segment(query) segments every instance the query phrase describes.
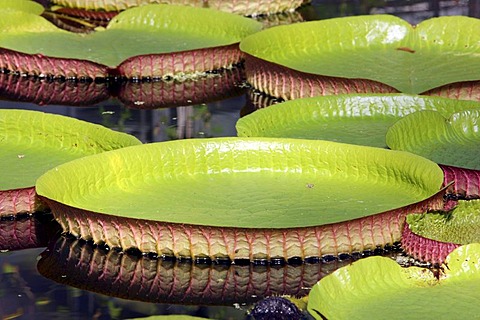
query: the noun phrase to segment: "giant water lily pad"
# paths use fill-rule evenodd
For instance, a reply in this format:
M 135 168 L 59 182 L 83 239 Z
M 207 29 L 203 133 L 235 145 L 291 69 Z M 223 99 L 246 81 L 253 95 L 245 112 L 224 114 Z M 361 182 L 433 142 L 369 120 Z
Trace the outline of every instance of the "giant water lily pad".
M 391 149 L 408 151 L 423 156 L 441 164 L 476 170 L 480 170 L 480 134 L 479 130 L 480 116 L 480 110 L 467 110 L 458 112 L 445 116 L 438 112 L 431 110 L 426 110 L 413 113 L 403 118 L 389 128 L 386 137 L 387 144 Z
M 355 262 L 351 265 L 340 269 L 319 281 L 309 293 L 308 311 L 317 319 L 323 319 L 322 316 L 328 319 L 383 319 L 387 316 L 392 319 L 449 319 L 460 318 L 465 319 L 477 317 L 480 310 L 479 306 L 476 302 L 480 297 L 480 243 L 463 246 L 458 248 L 448 256 L 446 263 L 448 267 L 440 275 L 439 279 L 428 269 L 416 267 L 402 268 L 394 261 L 388 258 L 378 257 L 371 257 Z
M 441 114 L 432 110 L 415 112 L 403 118 L 390 127 L 386 135 L 387 145 L 392 149 L 407 151 L 421 155 L 441 164 L 445 179 L 445 185 L 450 185 L 446 193 L 451 196 L 464 199 L 474 199 L 480 197 L 480 165 L 479 156 L 480 136 L 478 130 L 478 119 L 480 112 L 477 108 L 458 112 L 449 115 Z
M 40 3 L 28 0 L 0 0 L 1 11 L 2 10 L 14 10 L 26 12 L 38 15 L 42 14 L 44 12 L 44 8 Z
M 400 94 L 389 94 L 387 95 L 350 95 L 324 96 L 291 100 L 258 110 L 238 121 L 236 127 L 239 136 L 254 137 L 274 137 L 320 139 L 379 147 L 386 147 L 385 136 L 388 128 L 403 116 L 419 110 L 435 110 L 448 117 L 455 111 L 474 108 L 480 108 L 480 104 L 475 102 L 420 96 Z
M 261 29 L 261 24 L 253 20 L 232 14 L 199 8 L 155 4 L 126 10 L 112 19 L 106 28 L 86 35 L 73 33 L 58 28 L 40 16 L 18 11 L 14 12 L 8 11 L 2 12 L 2 19 L 0 23 L 0 47 L 17 53 L 16 59 L 7 59 L 14 54 L 8 51 L 3 52 L 4 60 L 2 67 L 12 71 L 38 73 L 42 72 L 55 75 L 70 75 L 70 71 L 77 71 L 88 61 L 92 69 L 90 77 L 106 76 L 107 68 L 115 68 L 125 62 L 118 72 L 130 77 L 139 76 L 171 76 L 176 73 L 201 72 L 230 66 L 240 61 L 240 54 L 236 46 L 243 37 Z M 42 60 L 48 58 L 60 59 L 55 66 L 50 66 Z M 30 62 L 27 66 L 21 65 L 18 60 L 20 56 Z M 155 66 L 149 65 L 153 58 L 148 55 L 157 55 L 158 60 Z M 135 61 L 126 62 L 128 58 L 137 57 Z M 190 52 L 186 56 L 179 53 Z M 200 49 L 212 49 L 206 52 Z
M 367 242 L 374 247 L 397 241 L 396 231 L 403 223 L 402 214 L 414 208 L 395 210 L 425 200 L 439 191 L 443 180 L 442 171 L 435 163 L 409 153 L 321 141 L 290 139 L 217 138 L 166 142 L 133 147 L 84 158 L 58 167 L 39 178 L 36 185 L 37 191 L 47 202 L 65 230 L 76 235 L 115 247 L 136 247 L 145 252 L 153 251 L 160 254 L 238 258 L 304 257 L 364 250 Z M 376 224 L 375 215 L 387 211 Z
M 249 0 L 232 1 L 218 0 L 133 0 L 99 0 L 95 1 L 89 0 L 53 0 L 52 3 L 69 8 L 81 9 L 104 12 L 105 11 L 121 11 L 136 6 L 154 3 L 176 4 L 194 6 L 214 9 L 227 12 L 246 15 L 250 15 L 267 14 L 293 10 L 303 4 L 305 0 L 277 0 L 271 1 Z
M 0 170 L 0 215 L 14 214 L 25 211 L 32 211 L 32 204 L 29 199 L 31 197 L 35 198 L 35 193 L 33 187 L 37 178 L 50 169 L 60 164 L 85 156 L 105 151 L 141 143 L 138 139 L 127 134 L 113 131 L 102 126 L 88 123 L 68 117 L 33 111 L 16 110 L 0 109 L 0 166 L 4 169 Z
M 462 16 L 433 18 L 414 26 L 397 17 L 385 15 L 374 15 L 339 18 L 295 24 L 267 29 L 245 38 L 241 44 L 241 50 L 254 57 L 302 72 L 324 76 L 354 79 L 367 79 L 386 84 L 404 93 L 420 93 L 450 83 L 480 79 L 480 58 L 477 54 L 480 48 L 480 20 Z

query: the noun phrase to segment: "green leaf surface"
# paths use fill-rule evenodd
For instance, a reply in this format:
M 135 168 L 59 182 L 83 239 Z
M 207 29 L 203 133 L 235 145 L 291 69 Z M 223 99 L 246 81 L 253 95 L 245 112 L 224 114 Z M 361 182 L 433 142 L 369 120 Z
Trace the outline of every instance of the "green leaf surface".
M 322 141 L 292 139 L 244 138 L 217 138 L 164 142 L 132 147 L 84 158 L 55 168 L 37 180 L 36 188 L 39 195 L 77 208 L 119 216 L 177 223 L 217 226 L 272 228 L 314 226 L 354 219 L 401 207 L 424 199 L 439 191 L 443 180 L 443 174 L 440 168 L 431 161 L 408 153 Z
M 0 190 L 6 190 L 33 187 L 37 178 L 50 169 L 58 165 L 80 157 L 114 149 L 142 143 L 133 136 L 113 131 L 102 126 L 93 124 L 63 116 L 33 111 L 2 109 L 0 115 Z
M 466 244 L 480 242 L 480 200 L 474 200 L 464 201 L 460 200 L 454 209 L 448 212 L 436 212 L 420 214 L 408 214 L 406 220 L 409 225 L 409 229 L 416 234 L 429 239 L 445 242 L 459 244 Z
M 459 319 L 475 319 L 480 312 L 480 306 L 477 302 L 480 298 L 480 244 L 476 243 L 460 247 L 450 253 L 446 261 L 448 268 L 444 268 L 444 272 L 438 280 L 429 269 L 416 267 L 402 268 L 394 261 L 389 258 L 375 256 L 360 260 L 349 266 L 341 268 L 319 281 L 312 289 L 309 295 L 308 310 L 316 319 L 321 319 L 321 315 L 328 319 Z
M 378 147 L 386 147 L 385 136 L 389 127 L 404 116 L 419 110 L 436 110 L 447 117 L 456 111 L 474 108 L 480 108 L 480 104 L 475 102 L 423 96 L 400 94 L 387 94 L 385 95 L 346 95 L 324 96 L 291 100 L 258 110 L 240 119 L 235 126 L 239 137 L 280 137 L 289 138 L 320 139 L 362 145 Z
M 389 85 L 404 93 L 421 93 L 448 83 L 480 79 L 480 20 L 461 16 L 433 18 L 422 22 L 414 28 L 407 22 L 397 17 L 385 15 L 374 15 L 338 18 L 301 23 L 267 29 L 252 35 L 242 41 L 241 50 L 256 57 L 300 71 L 327 76 L 367 79 L 378 81 Z
M 156 54 L 176 52 L 221 46 L 237 43 L 246 36 L 261 29 L 261 24 L 251 19 L 228 13 L 208 9 L 169 5 L 154 4 L 125 10 L 110 21 L 106 29 L 87 34 L 72 33 L 58 28 L 42 17 L 32 14 L 21 12 L 0 11 L 2 18 L 0 22 L 0 47 L 30 54 L 42 54 L 50 57 L 84 59 L 112 67 L 116 66 L 129 57 L 145 54 Z
M 386 139 L 387 144 L 391 149 L 408 151 L 425 157 L 440 164 L 447 165 L 476 170 L 480 170 L 480 134 L 479 130 L 480 120 L 480 110 L 475 109 L 458 112 L 446 117 L 440 113 L 435 111 L 421 111 L 413 113 L 403 118 L 390 127 L 387 132 Z
M 2 11 L 15 10 L 19 11 L 26 12 L 38 15 L 42 14 L 44 12 L 44 8 L 40 3 L 28 0 L 0 0 L 0 10 Z

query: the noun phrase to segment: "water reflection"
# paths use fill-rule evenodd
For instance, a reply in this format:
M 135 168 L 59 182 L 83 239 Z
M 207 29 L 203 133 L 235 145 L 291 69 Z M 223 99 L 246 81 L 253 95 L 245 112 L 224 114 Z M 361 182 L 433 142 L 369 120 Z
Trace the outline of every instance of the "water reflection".
M 36 248 L 45 247 L 53 236 L 60 231 L 60 225 L 53 220 L 53 216 L 50 214 L 41 212 L 31 215 L 20 215 L 13 217 L 0 217 L 0 251 L 7 251 L 20 250 L 30 248 Z
M 248 305 L 266 297 L 274 295 L 305 296 L 309 290 L 319 279 L 340 267 L 353 262 L 352 258 L 339 261 L 296 264 L 270 265 L 246 265 L 202 263 L 195 263 L 191 261 L 175 261 L 118 252 L 95 247 L 89 243 L 71 237 L 61 236 L 42 254 L 37 266 L 42 275 L 57 282 L 81 289 L 126 299 L 160 303 L 215 305 Z
M 187 106 L 211 102 L 242 95 L 245 91 L 243 84 L 244 70 L 242 66 L 238 66 L 231 69 L 226 69 L 209 72 L 194 79 L 175 80 L 167 81 L 146 79 L 142 81 L 128 81 L 121 79 L 114 79 L 102 81 L 79 81 L 60 79 L 41 78 L 34 76 L 26 76 L 8 72 L 0 73 L 0 99 L 33 103 L 41 105 L 89 106 L 110 99 L 116 99 L 127 108 L 138 109 L 152 109 L 182 106 Z

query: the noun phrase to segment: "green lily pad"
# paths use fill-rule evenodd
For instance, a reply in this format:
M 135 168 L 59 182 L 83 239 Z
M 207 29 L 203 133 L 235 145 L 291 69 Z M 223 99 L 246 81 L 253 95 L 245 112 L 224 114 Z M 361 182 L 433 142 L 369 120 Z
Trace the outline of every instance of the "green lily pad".
M 301 259 L 369 250 L 399 241 L 406 213 L 442 208 L 444 195 L 440 190 L 443 178 L 442 170 L 433 162 L 412 154 L 384 149 L 313 140 L 258 138 L 214 138 L 181 140 L 136 146 L 75 160 L 52 169 L 37 180 L 36 191 L 49 207 L 64 231 L 81 238 L 123 250 L 134 248 L 142 252 L 177 257 L 250 260 L 297 257 Z
M 409 225 L 410 230 L 414 233 L 423 237 L 434 240 L 458 244 L 466 244 L 480 242 L 480 200 L 472 200 L 468 201 L 459 201 L 456 207 L 448 212 L 441 212 L 418 214 L 408 214 L 406 220 Z
M 139 140 L 132 136 L 122 133 L 113 131 L 102 126 L 93 124 L 63 116 L 33 111 L 16 110 L 0 109 L 0 166 L 5 169 L 0 171 L 0 191 L 33 187 L 37 178 L 50 169 L 58 165 L 84 156 L 127 146 L 141 144 Z
M 480 135 L 479 128 L 480 110 L 465 110 L 446 117 L 440 113 L 435 111 L 421 111 L 408 115 L 397 122 L 387 130 L 386 140 L 387 144 L 391 149 L 408 151 L 425 157 L 440 164 L 447 165 L 476 170 L 480 170 Z
M 279 137 L 290 138 L 319 139 L 378 147 L 386 147 L 385 136 L 389 127 L 404 116 L 419 110 L 435 110 L 446 117 L 456 111 L 474 108 L 480 108 L 480 104 L 475 102 L 431 97 L 400 94 L 387 94 L 383 95 L 350 95 L 324 96 L 291 100 L 258 110 L 240 119 L 235 126 L 239 137 Z
M 322 141 L 287 139 L 261 139 L 220 138 L 165 142 L 133 147 L 85 158 L 59 166 L 40 177 L 36 184 L 37 194 L 69 206 L 95 212 L 131 218 L 222 227 L 255 228 L 285 228 L 315 226 L 363 217 L 400 207 L 425 199 L 439 191 L 443 178 L 442 170 L 431 161 L 408 153 Z
M 88 34 L 80 34 L 68 32 L 58 28 L 42 17 L 34 14 L 19 12 L 2 11 L 2 18 L 0 22 L 0 47 L 28 54 L 40 54 L 50 57 L 87 60 L 111 67 L 115 67 L 128 58 L 136 55 L 170 53 L 229 45 L 240 42 L 243 37 L 261 29 L 261 24 L 253 20 L 236 15 L 202 8 L 196 8 L 184 6 L 153 4 L 127 10 L 114 17 L 105 29 Z
M 305 0 L 281 0 L 269 1 L 247 0 L 238 0 L 234 1 L 216 0 L 201 1 L 195 0 L 109 0 L 52 0 L 51 3 L 70 8 L 89 10 L 102 12 L 121 11 L 135 6 L 139 6 L 154 3 L 176 4 L 192 6 L 208 8 L 237 14 L 248 15 L 256 15 L 277 13 L 281 12 L 294 10 L 303 4 Z
M 459 247 L 447 257 L 446 264 L 449 268 L 444 268 L 444 272 L 438 280 L 430 270 L 417 267 L 402 268 L 394 261 L 388 258 L 378 257 L 371 257 L 355 262 L 349 266 L 341 268 L 319 281 L 312 289 L 309 295 L 308 310 L 316 319 L 322 319 L 321 315 L 328 319 L 396 319 L 469 319 L 476 318 L 480 311 L 480 307 L 477 302 L 480 298 L 480 244 L 477 243 Z
M 450 83 L 480 79 L 480 57 L 477 53 L 480 49 L 480 20 L 463 16 L 432 18 L 414 26 L 397 17 L 385 15 L 374 15 L 339 18 L 295 24 L 267 29 L 245 38 L 241 43 L 241 50 L 260 59 L 279 64 L 295 70 L 318 75 L 356 79 L 365 79 L 374 80 L 391 86 L 404 93 L 420 93 Z
M 44 12 L 44 8 L 40 3 L 28 0 L 0 0 L 0 10 L 16 10 L 20 11 L 27 12 L 38 15 L 42 14 Z

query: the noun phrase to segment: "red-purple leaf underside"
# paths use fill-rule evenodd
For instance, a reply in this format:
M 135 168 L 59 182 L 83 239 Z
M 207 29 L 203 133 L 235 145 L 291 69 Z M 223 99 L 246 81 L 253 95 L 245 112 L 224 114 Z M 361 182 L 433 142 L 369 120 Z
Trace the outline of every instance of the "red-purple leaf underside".
M 70 16 L 83 19 L 84 20 L 98 22 L 107 22 L 111 20 L 115 16 L 118 14 L 118 11 L 112 11 L 108 12 L 104 11 L 99 11 L 87 10 L 75 8 L 65 8 L 61 7 L 51 12 L 53 13 Z
M 461 245 L 459 244 L 444 242 L 426 238 L 412 232 L 407 224 L 405 224 L 402 236 L 401 244 L 405 252 L 417 260 L 424 262 L 428 262 L 434 264 L 442 264 L 450 252 Z
M 0 217 L 5 217 L 12 216 L 18 214 L 30 214 L 35 212 L 44 210 L 47 208 L 45 204 L 40 201 L 35 192 L 34 186 L 29 188 L 23 188 L 19 189 L 7 190 L 0 191 Z
M 318 257 L 371 250 L 400 241 L 406 214 L 416 212 L 420 213 L 429 210 L 438 210 L 444 208 L 443 191 L 427 199 L 405 207 L 349 221 L 314 227 L 275 229 L 225 228 L 172 223 L 119 217 L 97 213 L 71 207 L 49 199 L 44 199 L 49 206 L 65 232 L 99 243 L 105 243 L 109 246 L 123 249 L 136 248 L 142 252 L 168 256 L 194 258 L 199 257 L 208 257 L 212 259 L 246 259 L 251 261 L 278 258 L 288 259 L 296 256 L 302 260 L 312 257 Z
M 78 79 L 87 78 L 91 79 L 100 78 L 104 78 L 108 76 L 109 70 L 107 66 L 85 60 L 48 57 L 38 54 L 28 54 L 3 48 L 0 48 L 0 69 L 6 72 L 22 75 L 36 75 L 42 77 L 63 77 L 69 79 Z
M 352 79 L 323 76 L 297 71 L 274 63 L 259 59 L 247 54 L 245 60 L 245 65 L 247 80 L 254 88 L 270 96 L 286 100 L 290 100 L 299 98 L 329 95 L 361 93 L 398 93 L 397 90 L 384 84 L 370 80 L 360 79 Z M 425 92 L 424 95 L 438 96 L 446 98 L 466 100 L 480 101 L 480 81 L 467 81 L 449 84 Z
M 195 73 L 202 74 L 208 71 L 218 70 L 224 68 L 230 68 L 235 64 L 240 63 L 243 59 L 243 55 L 238 48 L 238 44 L 233 44 L 225 46 L 186 51 L 164 54 L 154 54 L 131 57 L 120 64 L 115 72 L 120 75 L 129 78 L 154 77 L 195 78 Z
M 447 188 L 447 195 L 450 195 L 455 198 L 466 199 L 476 199 L 480 198 L 480 171 L 476 170 L 444 165 L 440 165 L 444 173 L 444 185 L 448 185 L 449 183 L 454 182 Z

